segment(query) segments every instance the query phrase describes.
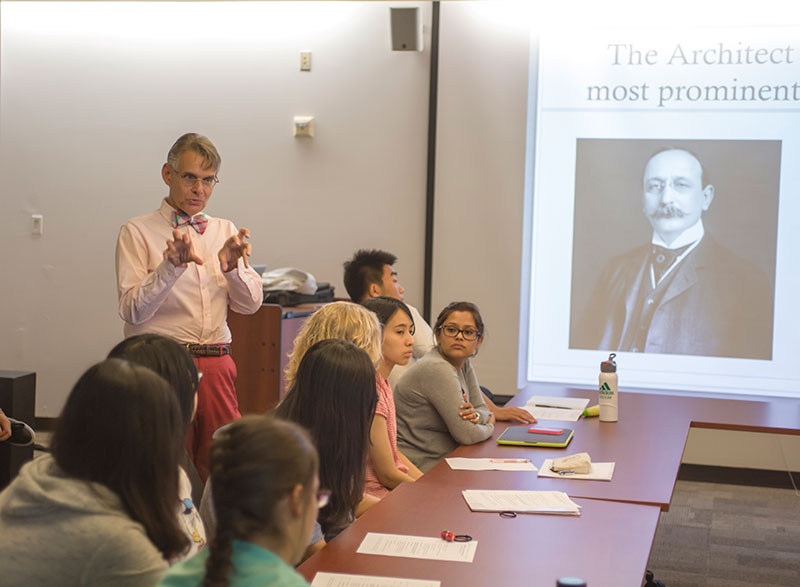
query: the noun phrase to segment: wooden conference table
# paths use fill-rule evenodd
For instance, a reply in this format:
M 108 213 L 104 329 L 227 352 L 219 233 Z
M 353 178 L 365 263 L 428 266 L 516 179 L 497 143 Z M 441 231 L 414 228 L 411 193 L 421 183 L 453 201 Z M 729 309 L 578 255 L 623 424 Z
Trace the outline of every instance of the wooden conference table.
M 611 482 L 540 478 L 531 472 L 479 472 L 451 470 L 444 460 L 413 484 L 402 484 L 297 570 L 310 581 L 320 571 L 438 580 L 445 586 L 500 585 L 554 586 L 559 576 L 580 576 L 592 587 L 639 587 L 642 583 L 660 512 L 668 510 L 689 428 L 698 427 L 794 434 L 800 434 L 800 403 L 793 401 L 762 402 L 663 395 L 622 391 L 620 398 L 620 420 L 616 423 L 602 423 L 596 418 L 550 424 L 572 427 L 576 431 L 568 449 L 555 449 L 497 446 L 496 439 L 509 424 L 499 423 L 492 438 L 478 445 L 458 447 L 450 456 L 509 458 L 530 458 L 538 468 L 545 459 L 585 451 L 597 462 L 613 461 L 617 464 Z M 359 554 L 355 552 L 367 532 L 437 537 L 443 529 L 471 535 L 479 543 L 473 563 L 434 561 Z M 581 516 L 520 515 L 513 519 L 502 519 L 495 513 L 472 513 L 460 493 L 464 489 L 562 490 L 583 507 Z M 520 392 L 509 405 L 523 405 L 531 395 L 586 397 L 596 403 L 596 392 L 538 383 Z

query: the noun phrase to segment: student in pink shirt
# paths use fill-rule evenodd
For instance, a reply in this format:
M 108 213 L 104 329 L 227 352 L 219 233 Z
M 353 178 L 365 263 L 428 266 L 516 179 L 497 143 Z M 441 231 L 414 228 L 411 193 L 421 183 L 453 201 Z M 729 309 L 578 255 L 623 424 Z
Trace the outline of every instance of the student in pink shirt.
M 412 356 L 415 327 L 411 312 L 404 302 L 390 297 L 375 297 L 363 301 L 362 305 L 376 314 L 383 327 L 382 342 L 382 357 L 377 364 L 377 386 L 378 402 L 370 433 L 371 442 L 367 462 L 365 493 L 381 499 L 393 488 L 406 481 L 414 481 L 422 476 L 422 472 L 397 449 L 397 436 L 396 415 L 393 394 L 387 378 L 395 365 L 406 365 Z

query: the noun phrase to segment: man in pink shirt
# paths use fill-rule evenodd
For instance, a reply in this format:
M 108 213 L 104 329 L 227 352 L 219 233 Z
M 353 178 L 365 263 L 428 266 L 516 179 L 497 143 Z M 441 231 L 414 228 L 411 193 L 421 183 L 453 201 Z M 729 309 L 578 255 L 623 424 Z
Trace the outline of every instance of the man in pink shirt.
M 187 345 L 202 376 L 198 391 L 198 405 L 195 421 L 187 436 L 187 448 L 203 481 L 208 477 L 208 459 L 212 433 L 219 427 L 240 417 L 234 384 L 237 369 L 230 355 L 231 334 L 227 324 L 228 305 L 238 313 L 251 314 L 258 310 L 263 300 L 261 277 L 247 263 L 251 248 L 248 228 L 236 229 L 232 222 L 202 214 L 215 187 L 221 162 L 218 151 L 208 138 L 194 133 L 187 133 L 179 138 L 171 148 L 160 173 L 170 191 L 157 210 L 131 219 L 121 227 L 117 243 L 116 264 L 120 315 L 124 321 L 125 337 L 149 331 L 171 337 Z

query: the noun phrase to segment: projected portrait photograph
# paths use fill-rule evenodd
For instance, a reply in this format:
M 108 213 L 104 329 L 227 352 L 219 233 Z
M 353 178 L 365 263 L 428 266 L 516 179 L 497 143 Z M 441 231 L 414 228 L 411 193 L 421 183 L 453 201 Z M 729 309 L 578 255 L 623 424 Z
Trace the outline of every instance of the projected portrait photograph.
M 781 141 L 577 139 L 569 348 L 770 360 L 772 356 L 774 290 Z

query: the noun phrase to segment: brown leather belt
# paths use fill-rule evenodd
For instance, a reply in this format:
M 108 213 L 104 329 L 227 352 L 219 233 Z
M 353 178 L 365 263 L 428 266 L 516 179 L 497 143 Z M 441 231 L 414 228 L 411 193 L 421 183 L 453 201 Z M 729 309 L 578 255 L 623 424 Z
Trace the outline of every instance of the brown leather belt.
M 212 356 L 216 356 L 220 357 L 231 353 L 231 344 L 196 344 L 186 343 L 186 347 L 192 356 L 199 357 Z

